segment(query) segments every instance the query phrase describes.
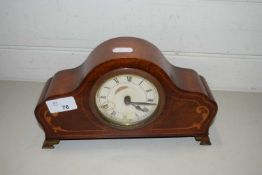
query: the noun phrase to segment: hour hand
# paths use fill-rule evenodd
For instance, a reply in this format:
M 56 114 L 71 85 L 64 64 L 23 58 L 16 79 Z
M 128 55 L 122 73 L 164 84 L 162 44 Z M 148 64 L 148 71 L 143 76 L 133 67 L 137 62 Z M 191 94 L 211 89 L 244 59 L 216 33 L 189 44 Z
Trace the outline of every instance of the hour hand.
M 130 96 L 125 96 L 124 101 L 124 102 L 126 105 L 130 105 L 130 104 L 136 108 L 136 109 L 144 112 L 148 112 L 149 110 L 149 109 L 145 107 L 143 108 L 142 108 L 138 105 L 157 105 L 153 103 L 139 102 L 131 102 L 131 100 Z
M 149 110 L 148 109 L 144 107 L 145 108 L 142 108 L 139 106 L 132 103 L 130 104 L 133 105 L 136 109 L 141 111 L 144 112 L 148 112 Z

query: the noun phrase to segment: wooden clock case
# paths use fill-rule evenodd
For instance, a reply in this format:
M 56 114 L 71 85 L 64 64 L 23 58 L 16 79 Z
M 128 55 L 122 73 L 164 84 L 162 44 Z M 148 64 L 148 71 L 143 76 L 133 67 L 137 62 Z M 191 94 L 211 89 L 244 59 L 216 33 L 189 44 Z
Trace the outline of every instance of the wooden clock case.
M 144 40 L 131 37 L 119 37 L 104 42 L 94 49 L 83 64 L 76 68 L 60 71 L 47 81 L 35 109 L 35 114 L 38 121 L 42 127 L 45 133 L 45 140 L 42 148 L 54 148 L 54 144 L 58 144 L 60 140 L 77 139 L 121 138 L 170 137 L 180 137 L 188 136 L 193 137 L 203 145 L 210 145 L 209 134 L 209 128 L 217 112 L 217 105 L 207 84 L 204 78 L 198 75 L 194 70 L 177 67 L 169 63 L 159 50 L 159 49 L 152 44 Z M 163 93 L 160 98 L 164 101 L 161 109 L 156 115 L 153 120 L 140 127 L 132 129 L 124 129 L 113 127 L 99 118 L 94 110 L 94 105 L 91 104 L 96 84 L 105 74 L 112 72 L 123 70 L 130 70 L 135 71 L 137 70 L 148 73 L 158 81 L 157 86 L 163 89 Z M 69 111 L 56 113 L 50 113 L 45 102 L 49 100 L 66 97 L 73 96 L 77 105 L 77 109 Z M 111 50 L 115 48 L 132 48 L 132 52 L 121 52 L 115 53 Z

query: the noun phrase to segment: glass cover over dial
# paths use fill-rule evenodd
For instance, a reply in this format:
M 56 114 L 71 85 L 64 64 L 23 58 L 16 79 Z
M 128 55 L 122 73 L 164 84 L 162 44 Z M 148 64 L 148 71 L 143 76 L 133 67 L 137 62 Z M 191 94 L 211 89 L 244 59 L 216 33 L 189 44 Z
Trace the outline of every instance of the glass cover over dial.
M 106 120 L 118 125 L 125 126 L 129 126 L 136 125 L 143 122 L 152 117 L 158 106 L 159 102 L 159 93 L 155 85 L 147 79 L 141 76 L 134 74 L 121 74 L 112 77 L 103 82 L 100 86 L 96 92 L 96 96 L 95 100 L 96 106 L 98 110 Z

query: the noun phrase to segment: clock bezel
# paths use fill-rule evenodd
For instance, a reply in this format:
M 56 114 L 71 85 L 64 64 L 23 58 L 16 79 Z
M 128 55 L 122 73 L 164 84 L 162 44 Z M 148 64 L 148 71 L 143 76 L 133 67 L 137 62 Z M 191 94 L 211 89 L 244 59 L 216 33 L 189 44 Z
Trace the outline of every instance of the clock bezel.
M 102 122 L 108 126 L 112 128 L 126 130 L 128 130 L 140 128 L 148 125 L 153 121 L 160 116 L 161 113 L 165 103 L 165 95 L 164 90 L 161 84 L 160 83 L 154 76 L 147 72 L 143 70 L 135 68 L 119 68 L 110 71 L 99 77 L 91 89 L 89 99 L 90 108 L 94 115 Z M 101 85 L 109 79 L 115 76 L 123 75 L 124 74 L 131 74 L 139 76 L 144 78 L 148 81 L 154 85 L 158 93 L 159 97 L 158 105 L 155 110 L 149 117 L 134 124 L 128 125 L 123 125 L 113 121 L 103 115 L 99 110 L 96 104 L 95 100 L 97 91 Z

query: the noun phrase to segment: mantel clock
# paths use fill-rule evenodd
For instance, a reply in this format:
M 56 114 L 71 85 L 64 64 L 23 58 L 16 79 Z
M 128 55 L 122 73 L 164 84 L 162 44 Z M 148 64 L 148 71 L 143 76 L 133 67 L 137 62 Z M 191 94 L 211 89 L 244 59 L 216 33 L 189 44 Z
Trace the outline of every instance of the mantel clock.
M 170 64 L 157 47 L 145 40 L 131 37 L 119 37 L 104 42 L 94 49 L 83 64 L 76 68 L 60 71 L 48 80 L 43 90 L 35 110 L 36 117 L 45 132 L 45 140 L 42 148 L 54 148 L 54 144 L 58 144 L 60 140 L 77 139 L 127 138 L 170 137 L 193 137 L 203 145 L 207 145 L 211 144 L 209 138 L 209 128 L 217 112 L 217 105 L 207 84 L 204 78 L 192 69 L 180 68 Z

